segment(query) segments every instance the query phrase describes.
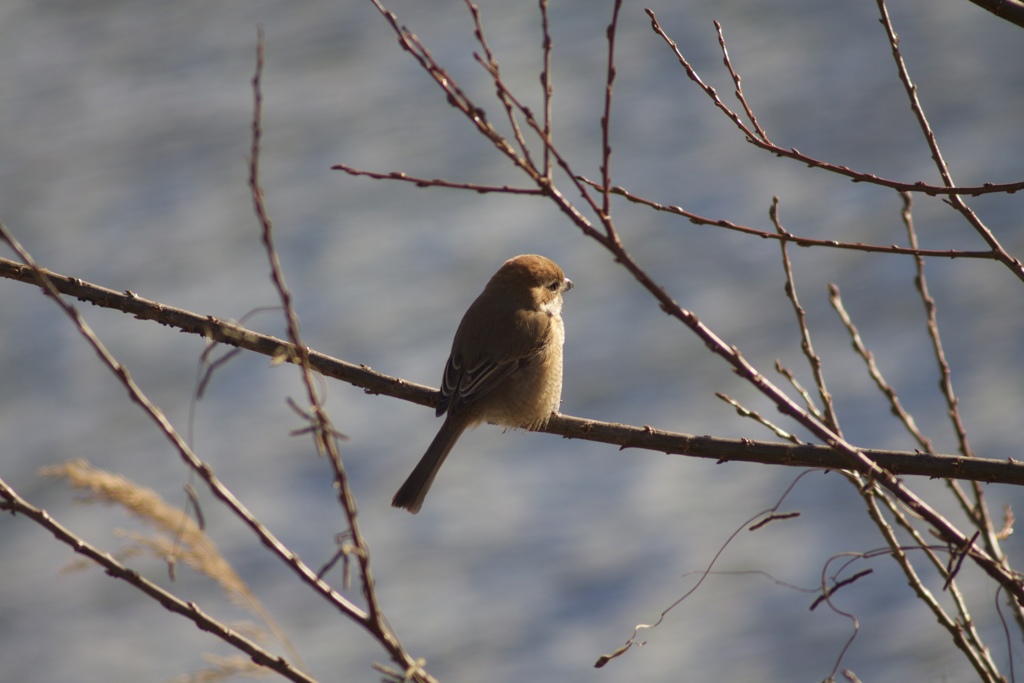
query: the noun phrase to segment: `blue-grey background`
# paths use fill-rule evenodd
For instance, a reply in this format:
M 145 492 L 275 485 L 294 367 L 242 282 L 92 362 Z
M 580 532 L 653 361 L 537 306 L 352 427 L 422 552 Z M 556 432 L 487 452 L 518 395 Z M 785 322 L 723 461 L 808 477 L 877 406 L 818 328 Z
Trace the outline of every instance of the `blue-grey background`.
M 506 161 L 446 104 L 368 1 L 36 2 L 8 0 L 0 8 L 0 218 L 49 269 L 198 312 L 233 319 L 276 302 L 245 182 L 257 23 L 266 27 L 264 187 L 305 340 L 313 348 L 411 380 L 436 386 L 459 316 L 502 260 L 522 252 L 540 252 L 557 260 L 578 286 L 568 297 L 564 413 L 693 433 L 770 438 L 712 396 L 721 390 L 776 419 L 773 410 L 542 199 L 477 195 L 354 178 L 329 169 L 333 163 L 486 183 L 522 183 Z M 796 470 L 710 462 L 483 427 L 463 438 L 418 517 L 389 508 L 390 498 L 439 426 L 428 410 L 331 381 L 329 400 L 371 548 L 383 607 L 404 644 L 443 681 L 816 681 L 827 676 L 851 632 L 850 622 L 758 574 L 712 576 L 635 650 L 599 671 L 591 665 L 686 591 L 735 527 L 774 503 L 797 474 Z M 746 92 L 773 140 L 823 159 L 893 178 L 940 182 L 896 76 L 874 2 L 651 2 L 663 25 L 705 78 L 733 103 L 711 19 L 721 20 Z M 649 198 L 764 229 L 773 194 L 791 233 L 848 241 L 905 244 L 896 194 L 810 170 L 754 150 L 688 79 L 635 1 L 621 10 L 613 128 L 613 180 Z M 76 457 L 124 474 L 183 506 L 188 476 L 172 451 L 54 306 L 30 286 L 3 280 L 0 284 L 0 477 L 83 536 L 110 549 L 121 545 L 112 528 L 139 529 L 120 510 L 81 506 L 63 484 L 34 476 L 39 466 Z M 219 642 L 96 570 L 61 574 L 73 555 L 25 519 L 0 521 L 0 678 L 6 681 L 162 681 L 203 666 L 202 652 L 227 653 Z M 792 248 L 798 284 L 848 439 L 863 446 L 913 448 L 868 380 L 827 303 L 825 283 L 835 281 L 887 377 L 941 452 L 955 452 L 909 258 Z M 912 75 L 958 184 L 1019 180 L 1024 174 L 1024 32 L 966 2 L 902 3 L 890 7 Z M 233 491 L 313 567 L 327 561 L 342 523 L 326 465 L 316 457 L 284 399 L 302 396 L 295 370 L 246 354 L 220 370 L 195 415 L 194 446 Z M 783 285 L 777 245 L 615 202 L 626 247 L 675 297 L 766 373 L 778 357 L 810 385 Z M 927 270 L 971 443 L 983 457 L 1021 457 L 1022 283 L 991 261 L 929 261 Z M 970 680 L 973 674 L 889 559 L 855 564 L 876 572 L 836 597 L 861 622 L 844 662 L 864 680 Z M 384 655 L 371 640 L 301 585 L 199 487 L 211 535 L 291 636 L 320 680 L 369 680 Z M 859 498 L 837 474 L 804 477 L 783 506 L 804 516 L 738 537 L 715 566 L 724 571 L 760 570 L 791 584 L 813 588 L 831 555 L 881 547 Z M 597 178 L 609 3 L 552 1 L 556 140 L 578 171 Z M 186 430 L 202 340 L 82 304 L 87 321 L 180 430 Z M 389 4 L 491 116 L 502 119 L 487 77 L 473 59 L 472 23 L 462 1 Z M 535 2 L 481 2 L 485 27 L 510 86 L 538 107 L 541 35 Z M 918 197 L 914 213 L 923 247 L 983 249 L 982 241 L 941 200 Z M 160 562 L 139 559 L 139 569 L 224 620 L 245 619 L 208 581 L 183 570 L 172 584 Z M 1024 254 L 1020 195 L 969 200 L 1012 255 Z M 992 586 L 964 570 L 976 620 L 1005 673 L 1010 656 L 993 609 Z M 914 480 L 910 485 L 960 521 L 941 484 Z M 1023 500 L 1017 490 L 989 487 L 993 510 Z M 282 335 L 280 315 L 264 311 L 246 324 Z M 1016 567 L 1024 561 L 1016 535 L 1005 546 Z

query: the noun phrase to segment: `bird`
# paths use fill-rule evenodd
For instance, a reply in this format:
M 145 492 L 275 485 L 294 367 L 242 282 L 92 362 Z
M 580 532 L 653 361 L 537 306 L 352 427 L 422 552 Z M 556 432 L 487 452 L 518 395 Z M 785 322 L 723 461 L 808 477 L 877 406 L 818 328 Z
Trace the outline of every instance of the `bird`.
M 417 514 L 441 466 L 463 431 L 484 422 L 510 428 L 536 429 L 543 426 L 560 405 L 563 373 L 564 324 L 561 316 L 563 294 L 575 286 L 554 261 L 536 254 L 523 254 L 505 261 L 467 310 L 455 334 L 450 354 L 444 369 L 435 416 L 446 415 L 444 422 L 423 456 L 392 499 L 392 506 Z

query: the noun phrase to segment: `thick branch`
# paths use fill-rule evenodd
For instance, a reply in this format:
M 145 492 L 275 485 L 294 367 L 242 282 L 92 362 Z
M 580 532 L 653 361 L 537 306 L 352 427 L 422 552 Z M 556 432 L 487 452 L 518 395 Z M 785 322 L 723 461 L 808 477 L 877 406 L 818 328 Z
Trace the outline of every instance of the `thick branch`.
M 742 461 L 769 464 L 843 470 L 848 460 L 827 446 L 784 444 L 693 435 L 559 415 L 553 417 L 541 431 L 566 437 L 647 450 L 727 461 Z M 130 292 L 119 292 L 48 271 L 51 281 L 60 292 L 101 307 L 116 309 L 142 319 L 151 320 L 222 343 L 274 357 L 297 358 L 292 345 L 283 340 L 254 332 L 237 325 L 144 299 Z M 999 460 L 900 451 L 864 450 L 865 455 L 879 466 L 897 475 L 917 475 L 1019 485 L 1024 485 L 1024 464 L 1013 459 Z M 309 350 L 310 367 L 320 373 L 362 388 L 368 393 L 386 395 L 426 406 L 435 406 L 437 391 L 433 388 L 379 373 L 366 366 L 352 364 Z M 37 285 L 30 268 L 0 257 L 0 276 Z
M 798 445 L 685 434 L 654 429 L 647 426 L 641 427 L 588 420 L 570 416 L 559 415 L 553 418 L 542 431 L 567 437 L 619 445 L 623 448 L 634 448 L 727 461 L 757 462 L 767 464 L 828 469 L 846 469 L 848 460 L 829 447 L 809 444 Z M 896 475 L 916 475 L 1024 485 L 1024 463 L 1012 459 L 1000 460 L 941 455 L 930 455 L 918 452 L 860 449 L 866 456 L 880 467 Z
M 1019 0 L 970 0 L 970 2 L 979 6 L 1001 18 L 1019 26 L 1024 27 L 1024 3 Z

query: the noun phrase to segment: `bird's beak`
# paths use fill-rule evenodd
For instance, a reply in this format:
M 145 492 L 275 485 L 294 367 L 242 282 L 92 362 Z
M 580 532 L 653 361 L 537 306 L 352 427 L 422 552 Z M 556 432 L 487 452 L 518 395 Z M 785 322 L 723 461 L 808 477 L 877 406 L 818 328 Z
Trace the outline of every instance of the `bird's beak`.
M 570 279 L 566 278 L 564 280 L 563 287 L 562 291 L 564 292 L 570 290 L 574 287 L 574 283 Z

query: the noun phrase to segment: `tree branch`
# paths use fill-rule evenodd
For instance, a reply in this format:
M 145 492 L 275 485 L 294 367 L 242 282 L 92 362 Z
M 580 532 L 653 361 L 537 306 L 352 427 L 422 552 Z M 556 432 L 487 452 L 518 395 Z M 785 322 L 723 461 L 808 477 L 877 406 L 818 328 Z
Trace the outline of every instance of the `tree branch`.
M 809 444 L 799 445 L 693 435 L 656 429 L 649 426 L 635 426 L 591 420 L 567 415 L 555 415 L 540 431 L 565 437 L 671 454 L 714 459 L 720 461 L 759 462 L 765 464 L 844 470 L 848 461 L 829 447 Z M 254 332 L 238 325 L 145 299 L 131 292 L 118 292 L 75 278 L 46 271 L 55 288 L 60 292 L 95 305 L 128 313 L 139 319 L 150 320 L 221 343 L 293 362 L 298 360 L 294 345 L 275 337 Z M 864 454 L 879 466 L 897 475 L 919 475 L 1018 485 L 1024 485 L 1024 463 L 1013 459 L 1000 460 L 885 450 L 863 450 Z M 352 364 L 309 349 L 309 365 L 316 372 L 362 388 L 367 394 L 381 394 L 429 407 L 436 406 L 437 389 L 377 372 L 364 365 Z M 0 257 L 0 277 L 38 285 L 30 267 Z
M 837 164 L 833 164 L 807 155 L 794 148 L 784 148 L 770 141 L 756 120 L 752 119 L 757 127 L 757 132 L 749 128 L 719 97 L 716 90 L 705 83 L 686 59 L 675 41 L 667 35 L 651 9 L 644 9 L 651 21 L 652 28 L 672 50 L 677 59 L 688 75 L 745 136 L 748 142 L 777 156 L 796 160 L 812 168 L 819 168 L 848 178 L 853 182 L 863 182 L 889 188 L 903 192 L 918 192 L 933 196 L 954 196 L 964 195 L 975 196 L 991 193 L 1014 193 L 1024 188 L 1024 180 L 1008 183 L 986 183 L 980 186 L 930 185 L 922 181 L 908 182 L 892 180 Z M 720 24 L 715 23 L 726 65 L 738 89 L 740 79 L 729 60 Z M 741 102 L 749 113 L 750 110 L 744 98 Z
M 792 242 L 800 247 L 824 247 L 834 249 L 842 249 L 889 254 L 952 259 L 962 258 L 998 260 L 998 253 L 992 250 L 979 251 L 957 250 L 938 250 L 920 249 L 916 247 L 901 247 L 897 245 L 883 245 L 813 238 L 793 234 L 786 231 L 771 232 L 739 224 L 727 220 L 709 218 L 689 211 L 679 206 L 660 203 L 637 195 L 621 186 L 613 186 L 607 189 L 612 194 L 620 196 L 633 203 L 648 207 L 656 211 L 669 213 L 686 218 L 695 225 L 709 225 L 781 242 Z M 598 190 L 604 190 L 601 184 L 580 175 L 577 180 Z M 389 174 L 375 174 L 382 179 L 393 179 L 396 173 Z M 448 184 L 447 187 L 456 187 L 456 184 Z
M 1024 3 L 1019 0 L 969 0 L 974 4 L 994 14 L 999 17 L 1019 26 L 1024 27 Z

